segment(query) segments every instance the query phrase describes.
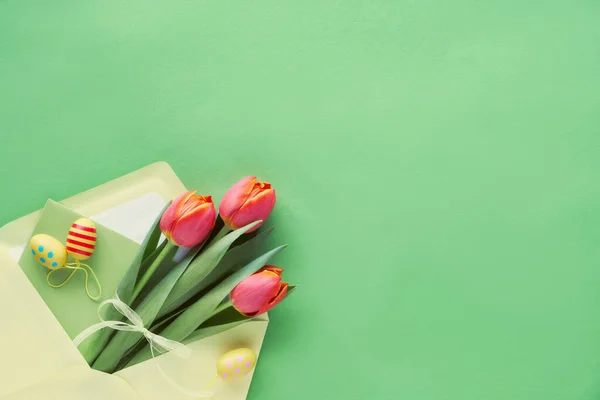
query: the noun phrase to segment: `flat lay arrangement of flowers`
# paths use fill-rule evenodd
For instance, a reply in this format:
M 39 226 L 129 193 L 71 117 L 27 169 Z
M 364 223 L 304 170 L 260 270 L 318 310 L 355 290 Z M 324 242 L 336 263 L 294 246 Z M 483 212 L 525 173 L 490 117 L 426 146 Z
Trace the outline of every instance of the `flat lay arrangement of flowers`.
M 155 220 L 113 293 L 102 293 L 102 281 L 94 272 L 94 255 L 101 237 L 93 221 L 81 217 L 72 224 L 64 247 L 59 239 L 43 234 L 34 235 L 30 241 L 31 257 L 47 268 L 47 283 L 58 291 L 75 284 L 69 281 L 79 271 L 85 272 L 85 289 L 90 301 L 98 303 L 98 321 L 79 333 L 73 341 L 92 369 L 111 374 L 169 352 L 185 357 L 189 355 L 188 344 L 221 333 L 258 318 L 289 296 L 297 287 L 284 281 L 284 268 L 271 263 L 272 258 L 286 248 L 283 244 L 267 251 L 263 249 L 273 228 L 264 229 L 263 225 L 275 207 L 276 191 L 270 184 L 250 175 L 236 183 L 226 192 L 217 209 L 211 196 L 191 191 L 184 192 L 167 204 Z M 243 378 L 256 364 L 256 354 L 248 348 L 239 348 L 223 355 L 218 361 L 216 368 L 219 377 L 225 380 Z M 87 284 L 94 277 L 99 293 L 95 296 Z M 62 270 L 68 272 L 62 282 L 56 283 L 55 275 L 60 275 Z M 169 371 L 160 371 L 165 376 Z
M 247 177 L 235 184 L 225 195 L 219 207 L 219 216 L 224 224 L 216 231 L 217 212 L 211 197 L 199 195 L 194 191 L 183 193 L 168 206 L 149 232 L 136 257 L 120 284 L 117 292 L 119 299 L 133 309 L 142 319 L 147 329 L 167 339 L 180 342 L 200 339 L 212 319 L 219 319 L 220 324 L 230 328 L 243 323 L 271 309 L 295 289 L 282 280 L 283 269 L 266 263 L 286 246 L 281 246 L 259 256 L 253 253 L 256 243 L 265 239 L 269 232 L 256 233 L 275 207 L 276 195 L 270 184 L 257 181 L 256 177 Z M 94 368 L 106 372 L 112 372 L 152 357 L 152 344 L 145 341 L 139 332 L 106 330 L 96 346 L 87 348 L 89 353 L 85 355 Z M 159 244 L 161 231 L 167 239 Z M 107 309 L 113 315 L 115 310 Z

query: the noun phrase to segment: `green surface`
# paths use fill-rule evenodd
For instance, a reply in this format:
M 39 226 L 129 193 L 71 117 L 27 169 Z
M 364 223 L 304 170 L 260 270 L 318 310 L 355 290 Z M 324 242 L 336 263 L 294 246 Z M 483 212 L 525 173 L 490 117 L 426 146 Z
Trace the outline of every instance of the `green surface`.
M 72 340 L 85 329 L 98 322 L 98 303 L 112 296 L 121 280 L 125 271 L 135 256 L 140 245 L 99 224 L 96 224 L 97 232 L 97 246 L 92 257 L 82 262 L 92 267 L 102 286 L 103 293 L 101 299 L 96 302 L 88 298 L 85 289 L 85 272 L 77 271 L 73 277 L 61 288 L 53 288 L 48 285 L 46 277 L 49 270 L 38 262 L 32 254 L 27 246 L 19 262 L 20 267 L 69 336 Z M 68 232 L 74 222 L 83 216 L 57 203 L 50 200 L 46 204 L 32 235 L 45 234 L 52 236 L 65 245 Z M 52 282 L 59 283 L 69 276 L 71 270 L 66 269 L 53 273 Z M 99 293 L 95 282 L 90 275 L 88 284 L 90 293 L 95 296 Z M 74 262 L 73 258 L 69 260 L 70 264 Z
M 220 198 L 230 184 L 250 172 L 273 183 L 278 192 L 273 243 L 288 242 L 291 246 L 278 260 L 289 280 L 301 284 L 299 291 L 274 311 L 249 400 L 289 399 L 532 400 L 588 400 L 600 398 L 600 156 L 600 4 L 596 1 L 339 1 L 282 1 L 0 0 L 0 171 L 3 185 L 0 224 L 42 207 L 46 198 L 64 198 L 158 160 L 167 160 L 187 185 Z

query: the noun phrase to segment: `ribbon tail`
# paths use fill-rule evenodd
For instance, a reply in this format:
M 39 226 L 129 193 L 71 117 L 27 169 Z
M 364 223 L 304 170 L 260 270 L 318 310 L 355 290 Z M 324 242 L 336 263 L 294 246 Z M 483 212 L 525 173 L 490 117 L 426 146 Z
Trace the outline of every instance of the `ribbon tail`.
M 191 397 L 204 399 L 202 398 L 213 399 L 214 397 L 214 392 L 209 390 L 204 390 L 200 392 L 189 391 L 188 389 L 181 385 L 180 385 L 168 376 L 159 364 L 155 364 L 161 376 L 171 385 L 176 389 L 185 395 Z
M 188 347 L 181 343 L 158 335 L 153 334 L 149 339 L 151 348 L 154 345 L 160 349 L 164 349 L 166 351 L 175 353 L 178 356 L 182 358 L 188 358 L 192 355 L 192 350 Z
M 155 350 L 162 352 L 172 352 L 176 355 L 182 358 L 189 358 L 193 352 L 188 346 L 173 340 L 168 339 L 157 334 L 152 333 L 145 327 L 141 317 L 136 312 L 123 302 L 117 297 L 113 299 L 106 300 L 99 305 L 98 310 L 98 316 L 102 322 L 92 325 L 80 333 L 72 342 L 78 347 L 82 342 L 101 329 L 109 327 L 109 328 L 121 331 L 129 331 L 141 333 L 149 343 L 153 359 L 156 357 Z M 198 398 L 213 398 L 214 394 L 211 390 L 205 390 L 198 393 L 194 393 L 189 391 L 170 378 L 157 362 L 156 365 L 161 376 L 174 387 L 186 395 Z M 105 306 L 111 304 L 118 312 L 131 322 L 131 324 L 121 321 L 104 321 L 100 310 Z M 211 383 L 207 389 L 213 387 Z
M 107 327 L 111 327 L 114 329 L 119 329 L 115 327 L 124 327 L 129 325 L 121 321 L 103 321 L 89 327 L 83 331 L 73 340 L 73 344 L 77 347 L 84 341 L 92 335 L 98 331 L 102 329 Z
M 192 350 L 188 347 L 180 343 L 155 334 L 150 333 L 146 338 L 148 339 L 153 360 L 156 356 L 155 349 L 159 350 L 170 351 L 183 358 L 187 358 L 191 356 Z M 187 396 L 202 399 L 214 399 L 214 392 L 209 390 L 205 390 L 198 392 L 191 391 L 184 387 L 168 376 L 157 361 L 156 366 L 159 373 L 169 384 L 180 392 Z M 211 389 L 212 384 L 207 387 L 207 389 Z

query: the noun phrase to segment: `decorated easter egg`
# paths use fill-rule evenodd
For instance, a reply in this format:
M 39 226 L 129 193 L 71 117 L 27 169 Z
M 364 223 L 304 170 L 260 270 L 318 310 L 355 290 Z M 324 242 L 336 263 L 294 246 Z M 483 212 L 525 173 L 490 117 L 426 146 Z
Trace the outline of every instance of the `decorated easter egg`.
M 96 245 L 96 239 L 97 237 L 95 224 L 91 220 L 84 218 L 80 218 L 73 223 L 68 233 L 66 244 L 66 250 L 71 257 L 77 260 L 85 260 L 92 256 Z
M 30 241 L 30 250 L 34 257 L 44 266 L 50 269 L 56 269 L 61 268 L 66 264 L 67 258 L 67 252 L 64 245 L 55 238 L 45 234 L 39 234 L 32 237 Z
M 252 349 L 246 348 L 237 348 L 239 349 L 232 350 L 222 355 L 217 362 L 217 372 L 222 379 L 229 380 L 234 380 L 248 374 L 250 372 L 255 368 L 257 357 L 256 353 Z

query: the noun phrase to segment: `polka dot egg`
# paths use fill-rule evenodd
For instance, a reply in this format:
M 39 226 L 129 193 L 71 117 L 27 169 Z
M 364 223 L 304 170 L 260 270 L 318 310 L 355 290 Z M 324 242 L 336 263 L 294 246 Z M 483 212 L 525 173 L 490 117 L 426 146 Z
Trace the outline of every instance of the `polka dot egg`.
M 50 269 L 57 269 L 62 267 L 66 264 L 67 258 L 67 253 L 66 249 L 57 239 L 45 234 L 39 234 L 32 237 L 30 241 L 30 250 L 33 256 L 44 266 Z
M 243 377 L 252 371 L 256 365 L 257 357 L 256 353 L 252 349 L 246 348 L 237 348 L 239 349 L 232 350 L 222 355 L 217 362 L 217 372 L 222 379 L 227 380 L 234 380 Z

